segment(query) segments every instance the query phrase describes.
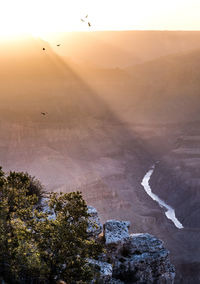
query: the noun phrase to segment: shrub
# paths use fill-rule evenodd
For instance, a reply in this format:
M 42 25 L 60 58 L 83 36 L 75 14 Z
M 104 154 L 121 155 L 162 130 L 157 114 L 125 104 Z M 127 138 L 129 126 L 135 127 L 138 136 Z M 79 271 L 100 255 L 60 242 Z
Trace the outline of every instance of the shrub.
M 93 267 L 87 263 L 87 258 L 96 257 L 102 250 L 101 245 L 95 241 L 87 238 L 87 233 L 88 219 L 87 206 L 80 192 L 74 192 L 66 194 L 58 193 L 50 193 L 46 195 L 46 198 L 42 198 L 42 188 L 40 183 L 26 173 L 21 173 L 11 172 L 6 176 L 0 167 L 0 273 L 2 277 L 10 283 L 42 283 L 53 283 L 57 280 L 62 279 L 69 283 L 88 283 L 93 277 L 95 273 Z M 42 205 L 37 207 L 40 200 Z

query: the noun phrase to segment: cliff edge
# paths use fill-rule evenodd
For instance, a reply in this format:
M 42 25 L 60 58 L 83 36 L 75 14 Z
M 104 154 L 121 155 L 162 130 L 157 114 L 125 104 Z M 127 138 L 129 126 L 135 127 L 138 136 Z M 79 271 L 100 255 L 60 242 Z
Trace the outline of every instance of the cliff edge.
M 105 246 L 105 253 L 100 256 L 98 260 L 89 260 L 91 263 L 96 265 L 100 273 L 100 277 L 103 283 L 129 283 L 146 284 L 150 283 L 165 284 L 169 284 L 174 283 L 175 273 L 174 266 L 170 263 L 169 252 L 164 246 L 163 242 L 155 237 L 147 233 L 135 234 L 129 234 L 129 230 L 130 222 L 126 221 L 111 220 L 107 221 L 102 227 L 96 208 L 90 207 L 89 208 L 91 227 L 89 225 L 88 232 L 89 236 L 95 238 L 101 238 Z

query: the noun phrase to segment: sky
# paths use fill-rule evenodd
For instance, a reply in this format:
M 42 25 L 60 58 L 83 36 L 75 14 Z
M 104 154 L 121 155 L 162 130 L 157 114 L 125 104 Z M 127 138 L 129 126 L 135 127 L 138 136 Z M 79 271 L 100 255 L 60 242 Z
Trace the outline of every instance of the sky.
M 68 31 L 95 30 L 200 30 L 200 0 L 110 0 L 22 0 L 0 0 L 0 37 L 18 36 L 25 33 L 38 36 L 54 33 Z M 92 23 L 90 28 L 86 22 L 80 21 L 88 14 L 88 21 Z

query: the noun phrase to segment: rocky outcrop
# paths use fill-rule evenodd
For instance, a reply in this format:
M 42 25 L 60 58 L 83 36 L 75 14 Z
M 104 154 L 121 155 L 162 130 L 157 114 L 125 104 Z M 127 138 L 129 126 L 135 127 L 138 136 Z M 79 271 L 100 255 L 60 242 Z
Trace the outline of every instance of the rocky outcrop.
M 89 237 L 93 237 L 96 238 L 101 234 L 103 226 L 102 225 L 100 222 L 100 221 L 97 210 L 93 207 L 92 206 L 88 206 L 88 214 L 90 214 L 89 220 L 89 224 L 87 229 L 87 233 Z
M 163 247 L 163 242 L 159 240 L 153 236 L 148 234 L 134 234 L 129 236 L 124 242 L 120 249 L 116 251 L 112 249 L 110 250 L 109 254 L 112 259 L 113 264 L 113 277 L 114 277 L 123 281 L 131 283 L 173 283 L 175 272 L 174 268 L 171 264 L 169 258 L 169 252 Z
M 108 220 L 104 225 L 104 231 L 105 243 L 106 245 L 122 243 L 123 241 L 124 240 L 129 237 L 129 232 L 130 222 L 126 221 Z
M 132 283 L 143 284 L 141 283 L 149 284 L 153 283 L 164 284 L 170 284 L 174 283 L 175 274 L 175 270 L 169 259 L 169 251 L 164 246 L 163 242 L 149 234 L 129 234 L 129 230 L 130 222 L 114 220 L 109 220 L 104 225 L 103 237 L 105 248 L 105 252 L 98 261 L 89 261 L 99 267 L 100 277 L 103 283 Z M 94 236 L 96 239 L 96 231 Z
M 112 264 L 111 264 L 103 261 L 90 259 L 89 258 L 88 263 L 89 263 L 93 265 L 98 269 L 100 276 L 101 280 L 105 283 L 110 283 L 110 282 L 112 278 L 112 272 L 113 274 Z M 96 283 L 95 281 L 94 283 Z

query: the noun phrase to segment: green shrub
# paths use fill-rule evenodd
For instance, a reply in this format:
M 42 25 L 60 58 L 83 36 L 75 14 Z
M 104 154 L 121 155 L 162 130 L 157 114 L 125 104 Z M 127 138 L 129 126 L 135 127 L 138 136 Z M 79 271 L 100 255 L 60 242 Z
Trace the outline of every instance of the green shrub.
M 80 192 L 74 192 L 66 194 L 58 193 L 52 193 L 46 194 L 46 198 L 42 198 L 43 192 L 41 184 L 26 173 L 21 173 L 11 172 L 6 176 L 0 167 L 0 276 L 10 283 L 53 283 L 62 278 L 67 283 L 88 283 L 94 276 L 94 269 L 87 262 L 87 258 L 96 257 L 102 250 L 102 246 L 95 241 L 87 238 L 87 233 L 88 219 L 87 206 Z M 42 205 L 38 206 L 40 201 Z

